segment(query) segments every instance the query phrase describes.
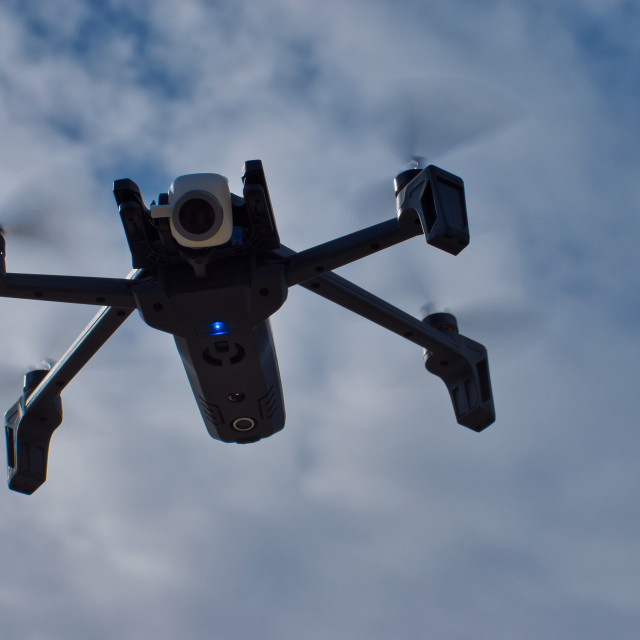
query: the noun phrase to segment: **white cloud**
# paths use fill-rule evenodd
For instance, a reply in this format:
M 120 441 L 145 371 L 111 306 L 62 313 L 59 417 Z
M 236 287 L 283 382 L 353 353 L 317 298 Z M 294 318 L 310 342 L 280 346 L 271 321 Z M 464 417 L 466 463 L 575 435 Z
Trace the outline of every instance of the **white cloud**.
M 263 158 L 283 242 L 298 249 L 394 216 L 366 205 L 367 186 L 402 168 L 394 150 L 395 93 L 399 78 L 448 74 L 510 95 L 525 108 L 525 118 L 497 133 L 433 159 L 465 179 L 472 233 L 472 245 L 457 258 L 441 255 L 417 238 L 340 272 L 413 313 L 430 296 L 454 307 L 466 300 L 512 300 L 535 318 L 518 332 L 487 334 L 499 420 L 480 436 L 456 425 L 445 387 L 422 367 L 420 349 L 297 287 L 273 320 L 289 418 L 283 432 L 257 445 L 238 447 L 214 442 L 205 431 L 170 336 L 152 331 L 133 316 L 64 393 L 65 421 L 52 439 L 48 482 L 31 497 L 1 491 L 4 587 L 0 590 L 0 618 L 6 633 L 21 637 L 110 637 L 126 628 L 129 636 L 188 637 L 374 637 L 432 635 L 447 637 L 600 638 L 609 626 L 630 639 L 637 628 L 637 519 L 631 506 L 638 479 L 633 405 L 637 340 L 635 159 L 627 142 L 637 137 L 637 120 L 615 118 L 638 101 L 631 88 L 612 106 L 601 68 L 581 33 L 597 9 L 575 2 L 565 11 L 545 6 L 454 3 L 445 9 L 420 3 L 344 2 L 312 7 L 297 3 L 113 3 L 99 6 L 68 1 L 57 9 L 6 5 L 0 19 L 0 205 L 3 225 L 23 211 L 46 210 L 49 242 L 8 239 L 10 270 L 124 275 L 131 264 L 108 181 L 127 176 L 137 181 L 149 201 L 178 174 L 204 170 L 225 173 L 238 193 L 242 161 Z M 52 346 L 59 355 L 94 310 L 5 300 L 1 322 L 6 360 L 26 365 Z M 631 41 L 615 55 L 635 69 L 637 54 Z M 622 18 L 614 10 L 597 18 L 616 32 Z M 1 394 L 7 408 L 17 395 L 18 380 Z

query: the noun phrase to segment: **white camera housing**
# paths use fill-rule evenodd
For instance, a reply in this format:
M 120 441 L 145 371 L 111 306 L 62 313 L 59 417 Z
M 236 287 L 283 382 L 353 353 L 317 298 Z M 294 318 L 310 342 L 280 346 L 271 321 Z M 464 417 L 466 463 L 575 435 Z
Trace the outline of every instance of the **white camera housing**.
M 219 174 L 202 173 L 185 175 L 176 178 L 169 189 L 167 203 L 150 206 L 151 219 L 169 218 L 171 234 L 180 245 L 191 248 L 205 248 L 223 245 L 231 239 L 233 227 L 231 196 L 227 178 Z

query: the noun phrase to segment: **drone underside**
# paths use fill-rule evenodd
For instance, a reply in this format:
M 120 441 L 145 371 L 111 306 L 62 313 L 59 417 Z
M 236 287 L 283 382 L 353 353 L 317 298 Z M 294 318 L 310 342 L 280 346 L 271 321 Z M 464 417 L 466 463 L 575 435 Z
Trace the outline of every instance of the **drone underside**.
M 225 442 L 248 443 L 263 439 L 284 428 L 285 419 L 283 392 L 269 319 L 285 302 L 289 287 L 298 284 L 394 332 L 422 347 L 426 369 L 441 378 L 449 390 L 457 422 L 479 432 L 496 420 L 486 347 L 458 333 L 456 320 L 451 314 L 435 313 L 423 319 L 415 318 L 337 275 L 331 270 L 423 233 L 428 243 L 456 256 L 470 242 L 462 179 L 433 166 L 405 171 L 395 179 L 398 217 L 298 253 L 281 245 L 261 161 L 245 162 L 242 197 L 229 193 L 226 179 L 216 174 L 194 174 L 176 179 L 170 190 L 147 208 L 136 184 L 127 179 L 114 182 L 114 193 L 132 256 L 134 271 L 124 279 L 6 273 L 4 240 L 2 236 L 0 268 L 0 296 L 98 305 L 104 307 L 53 368 L 31 371 L 26 375 L 23 394 L 5 415 L 9 488 L 30 495 L 45 481 L 50 438 L 62 419 L 61 391 L 136 308 L 148 325 L 173 335 L 209 435 Z

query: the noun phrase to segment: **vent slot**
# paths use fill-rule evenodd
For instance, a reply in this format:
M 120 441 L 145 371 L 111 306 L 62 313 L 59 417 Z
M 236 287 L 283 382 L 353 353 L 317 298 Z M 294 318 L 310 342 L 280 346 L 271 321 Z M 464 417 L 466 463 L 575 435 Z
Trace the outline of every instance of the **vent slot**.
M 433 190 L 430 180 L 427 184 L 425 191 L 422 197 L 421 202 L 427 228 L 425 231 L 425 235 L 429 234 L 433 228 L 437 217 L 434 200 Z
M 487 359 L 485 358 L 478 362 L 477 367 L 477 371 L 479 380 L 481 400 L 483 402 L 489 401 L 491 398 L 491 386 Z
M 6 433 L 7 455 L 8 467 L 15 468 L 16 464 L 15 457 L 15 433 L 13 428 L 9 426 L 5 426 Z
M 278 398 L 273 385 L 272 385 L 267 393 L 259 401 L 261 416 L 264 419 L 270 419 L 274 415 L 278 408 Z
M 221 427 L 225 423 L 219 406 L 205 401 L 200 395 L 197 399 L 200 410 L 204 418 L 209 420 L 215 427 Z

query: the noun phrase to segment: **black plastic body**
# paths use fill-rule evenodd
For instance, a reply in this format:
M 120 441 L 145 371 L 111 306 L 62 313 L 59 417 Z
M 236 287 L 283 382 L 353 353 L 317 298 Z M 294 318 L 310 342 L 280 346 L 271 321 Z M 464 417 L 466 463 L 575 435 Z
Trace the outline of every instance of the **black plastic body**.
M 284 302 L 288 291 L 282 264 L 257 268 L 257 260 L 266 253 L 279 247 L 280 243 L 268 189 L 261 161 L 252 160 L 245 163 L 243 178 L 243 198 L 232 196 L 234 234 L 231 241 L 225 245 L 204 250 L 193 250 L 180 247 L 170 236 L 165 221 L 151 219 L 137 187 L 131 180 L 116 180 L 114 191 L 135 267 L 145 267 L 151 278 L 134 289 L 135 303 L 142 317 L 150 326 L 173 335 L 206 428 L 212 437 L 227 442 L 253 442 L 273 434 L 284 426 L 285 418 L 283 395 L 275 349 L 268 319 Z
M 417 215 L 421 223 L 426 239 L 429 244 L 453 255 L 460 253 L 469 243 L 470 239 L 463 179 L 433 165 L 431 165 L 422 170 L 409 170 L 396 177 L 396 187 L 400 187 L 397 196 L 398 219 L 402 227 L 413 224 Z
M 269 436 L 282 429 L 285 423 L 284 399 L 275 349 L 268 320 L 264 320 L 252 329 L 219 336 L 191 337 L 175 336 L 175 341 L 208 433 L 214 438 L 226 442 L 245 443 L 254 442 Z
M 196 278 L 187 265 L 161 268 L 156 278 L 139 283 L 134 293 L 141 316 L 150 326 L 173 335 L 181 358 L 207 430 L 212 437 L 227 442 L 247 443 L 257 441 L 282 429 L 285 421 L 284 401 L 276 354 L 268 319 L 285 301 L 288 290 L 282 265 L 266 265 L 258 270 L 251 255 L 223 259 L 216 263 L 216 269 L 205 278 Z
M 242 179 L 244 204 L 247 212 L 251 238 L 257 253 L 277 248 L 281 245 L 276 225 L 275 218 L 262 163 L 260 160 L 251 160 L 245 162 Z

